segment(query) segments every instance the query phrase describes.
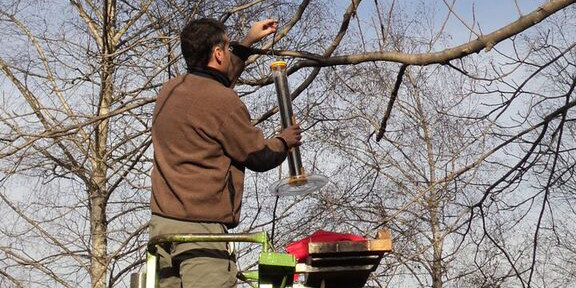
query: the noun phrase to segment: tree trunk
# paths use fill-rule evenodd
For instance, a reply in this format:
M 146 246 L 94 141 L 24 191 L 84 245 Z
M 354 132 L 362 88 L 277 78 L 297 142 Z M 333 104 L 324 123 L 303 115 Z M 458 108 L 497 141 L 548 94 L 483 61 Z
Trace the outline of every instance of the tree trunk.
M 107 247 L 107 235 L 106 206 L 106 197 L 101 194 L 105 194 L 99 189 L 95 188 L 91 193 L 92 194 L 90 206 L 91 206 L 90 216 L 92 241 L 90 259 L 90 275 L 92 284 L 91 287 L 96 288 L 105 288 L 106 286 Z
M 106 288 L 107 249 L 107 232 L 106 205 L 108 196 L 107 191 L 108 186 L 107 179 L 108 138 L 110 126 L 109 118 L 106 118 L 97 124 L 95 133 L 94 152 L 92 159 L 93 168 L 92 187 L 90 193 L 91 198 L 90 209 L 91 232 L 92 236 L 91 271 L 92 288 Z M 116 1 L 112 0 L 104 0 L 104 7 L 102 34 L 101 61 L 101 87 L 98 107 L 97 116 L 109 114 L 112 102 L 114 90 L 114 79 L 115 65 L 113 56 L 115 49 L 114 37 L 115 33 Z
M 438 188 L 434 187 L 437 180 L 436 173 L 436 165 L 433 141 L 430 124 L 427 116 L 422 106 L 419 95 L 415 95 L 415 99 L 418 115 L 423 132 L 424 140 L 426 147 L 429 173 L 428 178 L 428 188 L 430 192 L 427 199 L 428 211 L 430 216 L 429 223 L 431 228 L 432 236 L 433 257 L 431 265 L 432 288 L 439 288 L 443 287 L 442 278 L 444 271 L 442 261 L 443 239 L 442 235 L 442 230 L 440 226 L 440 218 L 439 204 L 440 198 L 438 195 Z
M 438 201 L 435 199 L 429 202 L 430 216 L 430 221 L 433 239 L 433 256 L 431 273 L 432 279 L 432 288 L 442 288 L 443 285 L 442 278 L 444 271 L 442 263 L 443 239 L 442 240 L 440 225 L 438 209 Z

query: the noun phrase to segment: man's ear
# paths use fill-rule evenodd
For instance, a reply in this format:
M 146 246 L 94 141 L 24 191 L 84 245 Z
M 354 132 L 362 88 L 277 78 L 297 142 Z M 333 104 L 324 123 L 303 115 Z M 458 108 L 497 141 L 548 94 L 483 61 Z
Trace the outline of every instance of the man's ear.
M 223 60 L 224 54 L 222 49 L 223 48 L 218 45 L 216 45 L 212 53 L 214 60 L 219 64 L 221 64 Z

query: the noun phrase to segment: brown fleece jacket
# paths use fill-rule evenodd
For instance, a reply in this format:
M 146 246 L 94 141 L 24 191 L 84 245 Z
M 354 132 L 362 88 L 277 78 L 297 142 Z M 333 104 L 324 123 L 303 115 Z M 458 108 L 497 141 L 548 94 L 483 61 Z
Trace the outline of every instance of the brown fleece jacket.
M 256 171 L 265 171 L 280 165 L 287 155 L 282 141 L 275 138 L 265 139 L 261 130 L 251 124 L 249 112 L 244 104 L 235 92 L 212 78 L 191 74 L 187 74 L 174 78 L 166 83 L 158 96 L 153 118 L 152 133 L 154 152 L 154 167 L 152 171 L 152 190 L 151 209 L 153 214 L 185 221 L 210 222 L 222 223 L 231 228 L 238 225 L 243 192 L 245 168 Z

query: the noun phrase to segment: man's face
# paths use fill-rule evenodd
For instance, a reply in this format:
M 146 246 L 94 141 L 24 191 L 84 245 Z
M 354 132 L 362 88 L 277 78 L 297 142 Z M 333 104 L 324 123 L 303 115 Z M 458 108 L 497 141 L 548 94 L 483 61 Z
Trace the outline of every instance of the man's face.
M 218 47 L 220 51 L 218 51 L 219 55 L 221 68 L 220 70 L 224 73 L 231 79 L 233 75 L 232 75 L 234 70 L 233 67 L 231 57 L 231 49 L 230 42 L 228 36 L 225 36 L 225 38 L 224 43 L 219 45 Z

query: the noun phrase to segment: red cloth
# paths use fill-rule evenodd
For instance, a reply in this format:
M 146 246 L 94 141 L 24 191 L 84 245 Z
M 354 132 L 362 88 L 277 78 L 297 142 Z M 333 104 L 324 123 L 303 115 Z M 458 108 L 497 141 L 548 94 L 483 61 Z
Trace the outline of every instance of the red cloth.
M 349 233 L 342 233 L 320 230 L 318 230 L 311 235 L 304 238 L 288 243 L 285 247 L 288 252 L 292 254 L 296 257 L 298 261 L 305 259 L 308 255 L 308 243 L 313 242 L 321 242 L 344 241 L 360 241 L 367 240 L 362 236 L 358 235 Z

